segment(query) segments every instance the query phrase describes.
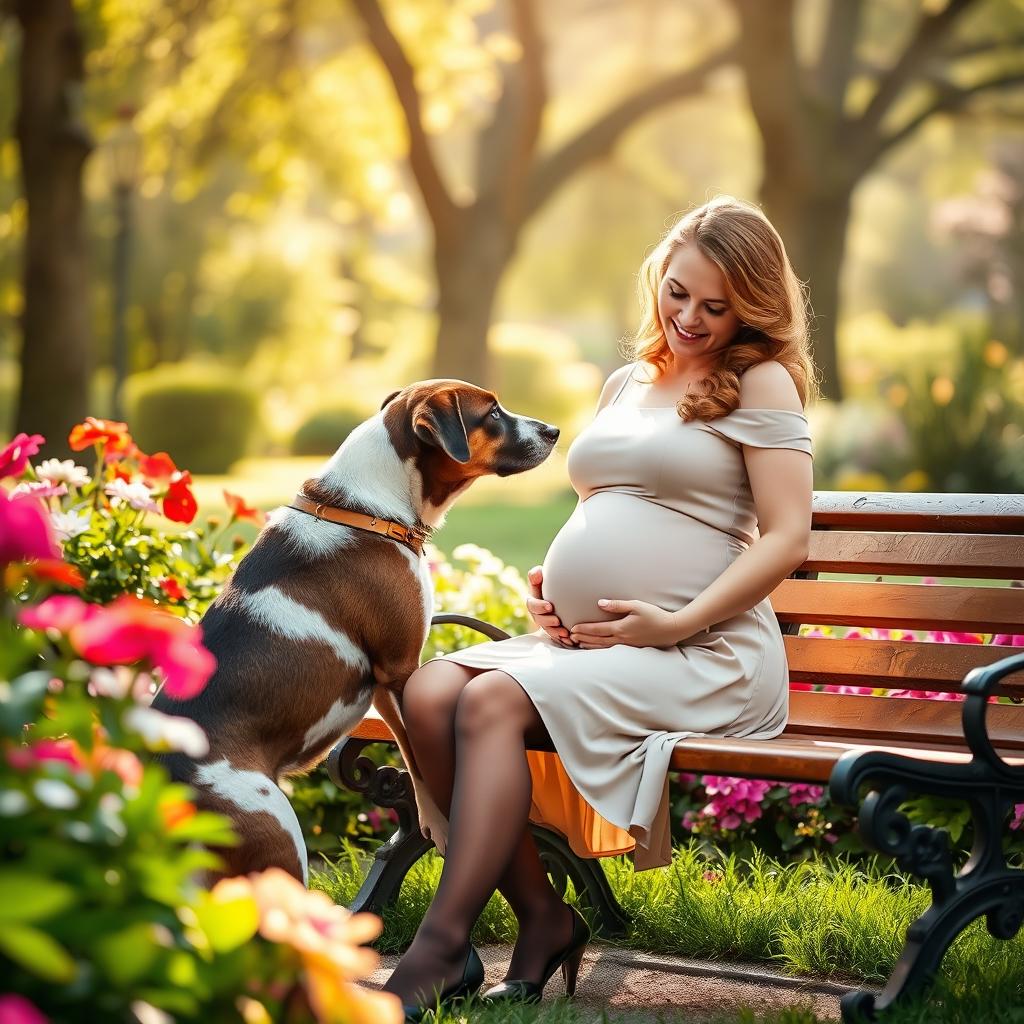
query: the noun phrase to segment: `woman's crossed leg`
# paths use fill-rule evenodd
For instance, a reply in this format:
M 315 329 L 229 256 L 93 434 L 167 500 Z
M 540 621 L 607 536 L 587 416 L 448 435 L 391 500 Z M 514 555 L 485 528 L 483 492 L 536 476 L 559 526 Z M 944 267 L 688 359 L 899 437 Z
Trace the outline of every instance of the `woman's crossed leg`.
M 430 1000 L 432 993 L 458 978 L 464 966 L 470 930 L 495 888 L 507 899 L 519 923 L 519 932 L 507 978 L 538 981 L 549 958 L 569 943 L 573 918 L 548 880 L 528 827 L 531 781 L 525 750 L 527 743 L 547 740 L 547 732 L 530 698 L 512 677 L 501 671 L 472 669 L 440 658 L 422 666 L 406 681 L 401 712 L 420 773 L 437 807 L 449 818 L 448 845 L 439 889 L 413 941 L 385 988 L 409 1002 Z

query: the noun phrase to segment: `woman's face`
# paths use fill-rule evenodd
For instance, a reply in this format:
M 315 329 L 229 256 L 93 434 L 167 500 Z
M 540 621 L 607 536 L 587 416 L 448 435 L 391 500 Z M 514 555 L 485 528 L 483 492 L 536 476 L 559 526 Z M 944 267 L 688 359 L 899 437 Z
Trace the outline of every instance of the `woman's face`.
M 685 361 L 717 353 L 733 340 L 742 325 L 738 317 L 727 302 L 724 278 L 719 268 L 691 242 L 679 247 L 672 256 L 659 288 L 658 309 L 662 327 L 670 349 L 675 356 L 682 356 Z

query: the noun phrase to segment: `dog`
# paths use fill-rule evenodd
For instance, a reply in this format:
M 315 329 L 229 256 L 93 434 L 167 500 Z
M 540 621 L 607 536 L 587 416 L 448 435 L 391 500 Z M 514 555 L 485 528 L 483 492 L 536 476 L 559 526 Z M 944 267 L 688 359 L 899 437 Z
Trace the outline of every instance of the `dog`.
M 460 494 L 478 477 L 491 474 L 503 477 L 535 468 L 549 456 L 559 435 L 558 427 L 504 410 L 492 392 L 455 379 L 418 381 L 388 396 L 377 414 L 357 427 L 291 505 L 277 509 L 202 620 L 204 642 L 217 659 L 217 669 L 202 693 L 182 702 L 158 693 L 153 706 L 166 713 L 193 719 L 206 731 L 210 752 L 199 760 L 177 753 L 162 757 L 173 779 L 190 784 L 200 808 L 225 814 L 233 822 L 240 844 L 217 849 L 227 877 L 278 866 L 307 882 L 307 855 L 298 820 L 277 780 L 312 769 L 363 717 L 372 703 L 392 731 L 413 781 L 425 832 L 442 828 L 443 819 L 422 785 L 401 719 L 401 693 L 408 676 L 417 668 L 432 614 L 433 588 L 421 545 Z

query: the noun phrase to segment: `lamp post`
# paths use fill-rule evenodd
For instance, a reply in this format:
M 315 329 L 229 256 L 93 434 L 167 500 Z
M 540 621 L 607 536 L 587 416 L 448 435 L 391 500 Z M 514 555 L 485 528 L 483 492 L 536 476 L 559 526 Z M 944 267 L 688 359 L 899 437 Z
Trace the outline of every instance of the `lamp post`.
M 114 420 L 124 420 L 123 387 L 128 371 L 127 338 L 125 324 L 132 225 L 132 197 L 136 186 L 141 153 L 141 139 L 132 122 L 135 114 L 134 107 L 123 105 L 117 109 L 118 124 L 109 136 L 105 147 L 114 198 L 117 223 L 113 262 L 112 347 L 113 381 L 112 412 Z

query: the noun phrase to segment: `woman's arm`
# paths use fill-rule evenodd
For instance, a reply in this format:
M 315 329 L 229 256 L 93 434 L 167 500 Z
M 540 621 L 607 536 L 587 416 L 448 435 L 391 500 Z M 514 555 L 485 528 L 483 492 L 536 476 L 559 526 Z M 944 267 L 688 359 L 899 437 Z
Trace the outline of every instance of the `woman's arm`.
M 624 616 L 611 622 L 578 624 L 570 634 L 584 648 L 624 643 L 639 646 L 669 646 L 754 607 L 806 559 L 810 533 L 813 484 L 811 459 L 801 451 L 743 446 L 743 452 L 761 535 L 688 605 L 674 612 L 644 602 L 611 600 L 600 605 L 604 610 Z M 747 407 L 802 411 L 793 380 L 783 366 L 772 361 L 753 367 L 741 379 L 740 405 Z

